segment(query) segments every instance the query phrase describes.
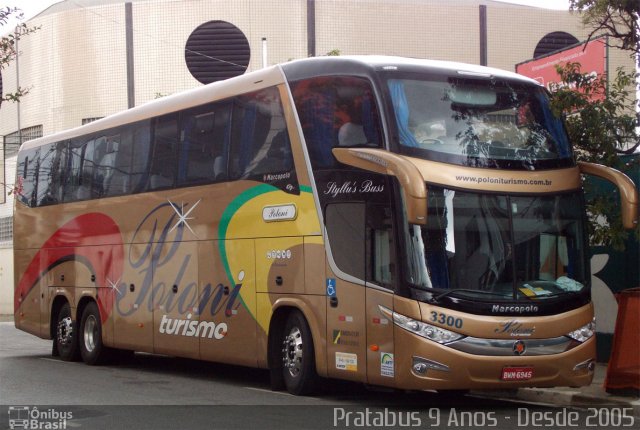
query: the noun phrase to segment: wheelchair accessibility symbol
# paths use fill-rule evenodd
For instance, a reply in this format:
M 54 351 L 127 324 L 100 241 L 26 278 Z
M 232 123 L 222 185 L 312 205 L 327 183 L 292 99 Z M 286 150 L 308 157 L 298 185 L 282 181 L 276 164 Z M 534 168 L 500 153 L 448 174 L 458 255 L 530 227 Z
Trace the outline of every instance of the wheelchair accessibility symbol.
M 336 297 L 336 279 L 332 278 L 327 278 L 326 281 L 326 286 L 327 296 L 332 297 Z

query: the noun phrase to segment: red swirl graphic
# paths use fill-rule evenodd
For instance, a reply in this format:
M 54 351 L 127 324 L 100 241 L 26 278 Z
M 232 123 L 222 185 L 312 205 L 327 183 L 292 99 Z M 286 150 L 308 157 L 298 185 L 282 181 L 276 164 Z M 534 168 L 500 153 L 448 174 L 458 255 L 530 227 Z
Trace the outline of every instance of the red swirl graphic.
M 40 279 L 56 266 L 67 261 L 79 261 L 85 263 L 95 277 L 95 282 L 89 285 L 82 286 L 98 286 L 97 302 L 103 324 L 109 316 L 113 307 L 115 291 L 113 287 L 121 278 L 123 272 L 124 256 L 124 249 L 121 232 L 116 223 L 109 217 L 100 213 L 89 213 L 77 217 L 67 222 L 48 239 L 31 261 L 20 280 L 14 298 L 14 310 L 17 312 L 21 302 L 38 283 Z

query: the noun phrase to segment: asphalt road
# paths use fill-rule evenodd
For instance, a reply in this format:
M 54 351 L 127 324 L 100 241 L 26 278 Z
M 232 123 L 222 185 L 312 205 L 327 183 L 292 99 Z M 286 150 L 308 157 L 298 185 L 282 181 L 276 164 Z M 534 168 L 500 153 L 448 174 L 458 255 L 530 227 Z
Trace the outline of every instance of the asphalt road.
M 270 390 L 267 371 L 155 355 L 137 354 L 126 362 L 102 366 L 88 366 L 80 362 L 64 362 L 50 355 L 51 343 L 15 329 L 12 323 L 0 323 L 0 429 L 26 423 L 26 428 L 97 429 L 219 429 L 250 428 L 254 429 L 359 428 L 365 427 L 386 428 L 537 428 L 536 423 L 549 428 L 586 428 L 585 415 L 566 408 L 547 408 L 470 396 L 446 397 L 433 393 L 400 392 L 368 389 L 360 384 L 332 381 L 320 396 L 312 397 L 298 397 Z M 561 425 L 573 416 L 581 426 Z

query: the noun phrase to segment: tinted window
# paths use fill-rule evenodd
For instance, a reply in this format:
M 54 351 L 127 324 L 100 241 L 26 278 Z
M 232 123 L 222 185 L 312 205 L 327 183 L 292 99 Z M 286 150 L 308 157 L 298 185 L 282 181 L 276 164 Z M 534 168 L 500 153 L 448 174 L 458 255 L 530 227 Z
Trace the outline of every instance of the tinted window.
M 37 171 L 39 159 L 39 148 L 35 148 L 19 152 L 17 174 L 16 192 L 19 201 L 26 205 L 33 206 L 35 201 L 36 193 L 36 189 Z
M 228 136 L 230 127 L 229 120 L 229 104 L 211 104 L 186 111 L 182 114 L 181 125 L 181 132 L 182 140 L 179 149 L 178 185 L 200 184 L 210 182 L 223 181 L 227 179 Z
M 337 163 L 331 151 L 336 146 L 361 146 L 380 147 L 382 143 L 378 110 L 371 85 L 366 79 L 353 77 L 321 77 L 298 81 L 292 85 L 293 96 L 313 168 L 332 167 Z
M 176 165 L 176 158 L 178 142 L 178 114 L 172 114 L 155 119 L 154 128 L 153 152 L 152 156 L 149 180 L 148 189 L 152 190 L 169 188 L 173 186 L 175 181 Z
M 131 161 L 131 152 L 132 148 L 130 142 L 124 146 L 120 133 L 115 133 L 104 136 L 101 140 L 99 156 L 96 160 L 96 170 L 95 181 L 100 191 L 99 195 L 104 197 L 121 195 L 128 192 L 129 182 L 129 172 Z
M 396 267 L 395 256 L 395 245 L 392 224 L 392 209 L 387 205 L 369 204 L 367 211 L 366 236 L 366 246 L 368 270 L 367 271 L 368 279 L 380 285 L 392 286 L 395 278 L 395 271 Z
M 131 187 L 131 192 L 136 193 L 144 191 L 148 182 L 149 172 L 149 166 L 151 151 L 151 138 L 150 121 L 146 121 L 134 124 L 127 127 L 123 137 L 123 141 L 127 145 L 132 146 L 132 157 L 130 175 Z
M 234 102 L 233 114 L 232 143 L 229 164 L 229 169 L 232 179 L 251 179 L 279 186 L 289 191 L 297 190 L 297 181 L 295 177 L 292 154 L 279 94 L 276 88 L 270 88 L 258 92 L 236 98 Z
M 571 150 L 562 121 L 552 112 L 544 89 L 535 85 L 504 80 L 496 81 L 455 78 L 445 76 L 435 80 L 411 79 L 390 79 L 387 85 L 393 106 L 397 133 L 401 153 L 451 163 L 479 167 L 492 167 L 526 169 L 568 166 L 572 164 Z
M 365 280 L 365 203 L 335 203 L 327 205 L 326 210 L 326 225 L 332 254 L 335 262 L 342 271 L 359 279 Z

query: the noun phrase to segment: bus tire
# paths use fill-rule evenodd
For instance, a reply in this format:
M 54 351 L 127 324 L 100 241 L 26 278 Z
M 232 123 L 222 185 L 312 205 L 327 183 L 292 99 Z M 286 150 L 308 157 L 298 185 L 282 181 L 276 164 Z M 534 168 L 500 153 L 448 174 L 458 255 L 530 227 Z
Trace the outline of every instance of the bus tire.
M 72 319 L 71 307 L 67 301 L 59 310 L 56 320 L 56 329 L 54 341 L 53 353 L 58 355 L 63 361 L 77 361 L 80 357 L 78 346 L 77 322 Z
M 282 337 L 282 367 L 285 386 L 288 392 L 295 395 L 308 395 L 315 391 L 318 383 L 318 377 L 315 367 L 315 355 L 312 336 L 309 326 L 305 318 L 299 311 L 296 310 L 290 313 L 285 324 Z
M 90 302 L 84 309 L 82 315 L 79 334 L 79 347 L 82 360 L 89 365 L 95 365 L 100 364 L 105 361 L 109 352 L 109 348 L 105 347 L 102 341 L 102 328 L 100 314 L 97 306 L 95 302 Z

